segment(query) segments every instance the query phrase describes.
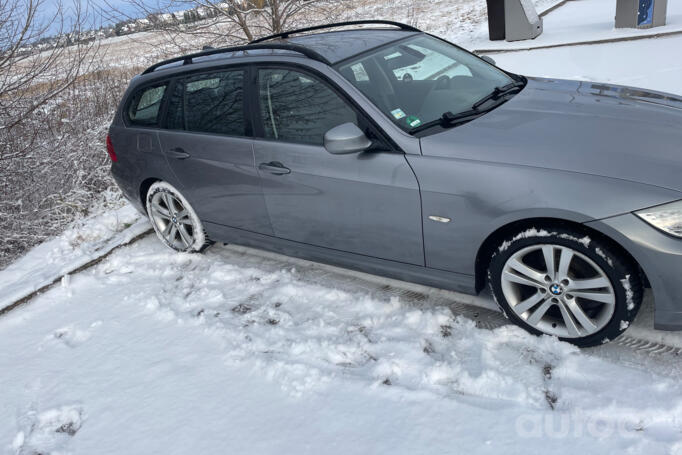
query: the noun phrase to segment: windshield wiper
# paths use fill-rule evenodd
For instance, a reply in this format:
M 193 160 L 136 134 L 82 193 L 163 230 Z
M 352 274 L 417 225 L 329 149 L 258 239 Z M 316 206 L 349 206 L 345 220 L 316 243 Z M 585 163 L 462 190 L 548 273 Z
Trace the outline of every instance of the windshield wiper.
M 498 100 L 514 91 L 525 87 L 525 82 L 521 81 L 517 81 L 501 87 L 496 87 L 492 92 L 473 104 L 470 110 L 465 111 L 455 114 L 450 111 L 443 113 L 441 117 L 435 120 L 420 125 L 409 131 L 410 134 L 415 134 L 419 132 L 435 126 L 440 125 L 446 128 L 455 126 L 459 124 L 468 122 L 490 111 L 492 108 L 484 110 L 478 109 L 485 103 L 492 100 Z
M 451 127 L 461 123 L 464 123 L 472 120 L 485 113 L 486 112 L 473 109 L 456 114 L 449 111 L 442 114 L 440 118 L 423 124 L 409 131 L 410 134 L 414 134 L 432 127 L 438 125 L 445 127 Z
M 473 104 L 472 109 L 477 111 L 479 107 L 491 100 L 497 100 L 506 95 L 516 90 L 521 88 L 525 85 L 523 81 L 517 81 L 506 85 L 502 87 L 496 87 L 492 92 Z

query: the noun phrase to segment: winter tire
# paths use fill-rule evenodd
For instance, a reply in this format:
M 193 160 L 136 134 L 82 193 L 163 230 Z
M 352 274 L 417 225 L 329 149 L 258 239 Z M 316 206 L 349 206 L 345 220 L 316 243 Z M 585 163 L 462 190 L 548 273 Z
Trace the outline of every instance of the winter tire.
M 153 227 L 157 235 L 164 244 L 173 249 L 180 252 L 203 252 L 211 243 L 207 236 L 202 224 L 192 207 L 179 191 L 167 182 L 160 181 L 153 183 L 148 192 L 146 200 L 146 210 Z
M 490 261 L 488 276 L 491 290 L 498 304 L 513 322 L 532 333 L 552 335 L 581 347 L 593 346 L 612 340 L 623 332 L 637 315 L 642 299 L 642 284 L 638 268 L 631 260 L 616 247 L 599 238 L 593 238 L 576 229 L 558 228 L 531 229 L 508 236 L 496 249 Z

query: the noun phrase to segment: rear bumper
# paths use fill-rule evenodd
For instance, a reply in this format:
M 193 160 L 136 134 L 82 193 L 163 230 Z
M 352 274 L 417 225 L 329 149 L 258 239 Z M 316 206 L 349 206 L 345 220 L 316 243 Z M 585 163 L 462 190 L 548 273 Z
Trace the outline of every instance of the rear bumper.
M 139 194 L 139 189 L 134 185 L 123 175 L 119 171 L 119 166 L 112 164 L 111 173 L 116 183 L 120 189 L 123 195 L 139 212 L 145 216 L 147 216 L 146 211 L 142 204 Z
M 682 330 L 682 273 L 682 239 L 677 239 L 662 233 L 632 214 L 627 214 L 585 224 L 605 234 L 620 243 L 638 262 L 644 271 L 651 285 L 654 297 L 655 316 L 654 320 L 655 328 L 661 330 Z

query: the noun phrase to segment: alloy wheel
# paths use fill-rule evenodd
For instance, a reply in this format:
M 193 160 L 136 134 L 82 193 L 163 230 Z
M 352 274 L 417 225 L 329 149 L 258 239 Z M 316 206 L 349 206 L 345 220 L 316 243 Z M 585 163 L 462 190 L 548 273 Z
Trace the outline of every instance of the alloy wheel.
M 585 255 L 571 248 L 555 244 L 539 244 L 524 248 L 513 254 L 505 263 L 501 277 L 502 292 L 510 307 L 523 321 L 540 332 L 565 338 L 577 338 L 591 335 L 603 329 L 609 322 L 614 314 L 616 303 L 616 296 L 610 280 L 602 268 Z
M 172 194 L 165 191 L 158 191 L 152 197 L 150 210 L 151 210 L 152 219 L 162 237 L 172 246 L 177 249 L 184 250 L 190 248 L 195 242 L 194 234 L 196 230 L 191 215 L 179 199 Z

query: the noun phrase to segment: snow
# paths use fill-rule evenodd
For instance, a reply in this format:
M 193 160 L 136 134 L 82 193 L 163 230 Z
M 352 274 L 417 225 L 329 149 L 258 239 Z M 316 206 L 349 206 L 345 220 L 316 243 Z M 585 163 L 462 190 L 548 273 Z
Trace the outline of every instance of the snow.
M 607 262 L 610 267 L 613 267 L 613 262 L 611 258 L 607 256 L 605 252 L 601 249 L 599 248 L 595 248 L 595 253 L 598 255 Z
M 488 34 L 487 23 L 487 11 L 486 2 L 482 0 L 434 0 L 426 2 L 415 2 L 411 0 L 393 0 L 389 2 L 380 2 L 369 0 L 356 0 L 353 8 L 342 20 L 375 19 L 383 19 L 396 21 L 415 26 L 421 29 L 445 38 L 467 48 L 486 42 Z M 557 4 L 559 0 L 532 0 L 538 14 Z
M 0 442 L 15 453 L 56 450 L 74 453 L 361 453 L 448 453 L 456 440 L 458 449 L 487 453 L 577 449 L 607 451 L 624 450 L 662 452 L 682 443 L 682 373 L 666 359 L 649 358 L 646 364 L 615 362 L 599 351 L 583 351 L 549 337 L 536 338 L 509 324 L 492 330 L 479 328 L 472 320 L 454 315 L 448 307 L 376 294 L 358 278 L 348 284 L 334 271 L 252 254 L 236 249 L 215 246 L 205 255 L 177 254 L 163 247 L 152 234 L 118 250 L 94 267 L 71 277 L 69 285 L 56 287 L 0 319 L 2 390 L 0 397 Z
M 579 238 L 566 234 L 558 234 L 555 232 L 551 233 L 543 229 L 531 228 L 517 234 L 511 241 L 505 241 L 499 246 L 498 251 L 503 252 L 507 250 L 513 243 L 521 239 L 536 237 L 548 237 L 554 235 L 558 235 L 559 238 L 570 240 L 580 243 L 587 248 L 591 242 L 590 236 L 586 236 Z
M 58 237 L 34 248 L 21 258 L 0 271 L 0 310 L 25 297 L 64 276 L 62 284 L 68 284 L 68 274 L 108 252 L 119 245 L 127 242 L 150 229 L 149 223 L 131 205 L 126 205 L 116 210 L 111 210 L 78 223 Z
M 577 238 L 577 237 L 566 234 L 560 234 L 559 236 L 560 238 L 570 240 L 575 242 L 580 243 L 586 248 L 588 248 L 591 242 L 591 238 L 589 236 L 585 236 L 581 238 Z
M 513 243 L 521 239 L 531 238 L 536 237 L 547 237 L 553 235 L 547 231 L 543 229 L 538 230 L 537 228 L 531 228 L 518 234 L 510 241 L 504 241 L 499 247 L 499 252 L 503 252 L 507 250 Z
M 40 412 L 30 411 L 20 419 L 19 424 L 25 429 L 17 434 L 11 446 L 18 453 L 57 453 L 80 429 L 82 422 L 82 410 L 77 406 L 63 406 L 58 408 L 50 409 Z
M 682 35 L 664 38 L 614 43 L 603 45 L 590 45 L 530 51 L 520 51 L 493 55 L 498 66 L 506 70 L 530 76 L 571 79 L 604 82 L 638 87 L 682 95 L 682 60 L 675 58 L 677 51 L 682 45 Z
M 487 27 L 480 28 L 476 36 L 464 37 L 468 44 L 475 48 L 496 49 L 515 49 L 589 41 L 606 40 L 618 38 L 637 36 L 649 36 L 658 34 L 682 31 L 682 3 L 678 0 L 668 0 L 666 25 L 649 29 L 615 28 L 616 0 L 585 0 L 575 1 L 569 0 L 563 5 L 543 17 L 543 33 L 533 40 L 519 41 L 515 42 L 497 41 L 490 42 L 487 38 Z
M 626 275 L 626 277 L 620 281 L 625 291 L 626 295 L 627 308 L 629 311 L 635 308 L 635 304 L 633 300 L 634 294 L 630 280 L 630 275 Z
M 633 37 L 672 32 L 682 32 L 682 1 L 668 1 L 668 20 L 666 26 L 643 30 L 626 28 L 614 29 L 615 2 L 602 0 L 583 0 L 579 1 L 569 1 L 544 17 L 544 33 L 534 40 L 509 43 L 502 41 L 491 42 L 486 38 L 487 28 L 484 23 L 481 29 L 466 36 L 455 36 L 459 43 L 472 50 L 498 49 L 506 51 L 492 55 L 500 68 L 529 76 L 571 79 L 627 85 L 682 95 L 682 61 L 673 57 L 682 44 L 682 34 L 639 40 L 532 50 L 512 50 L 565 43 Z

